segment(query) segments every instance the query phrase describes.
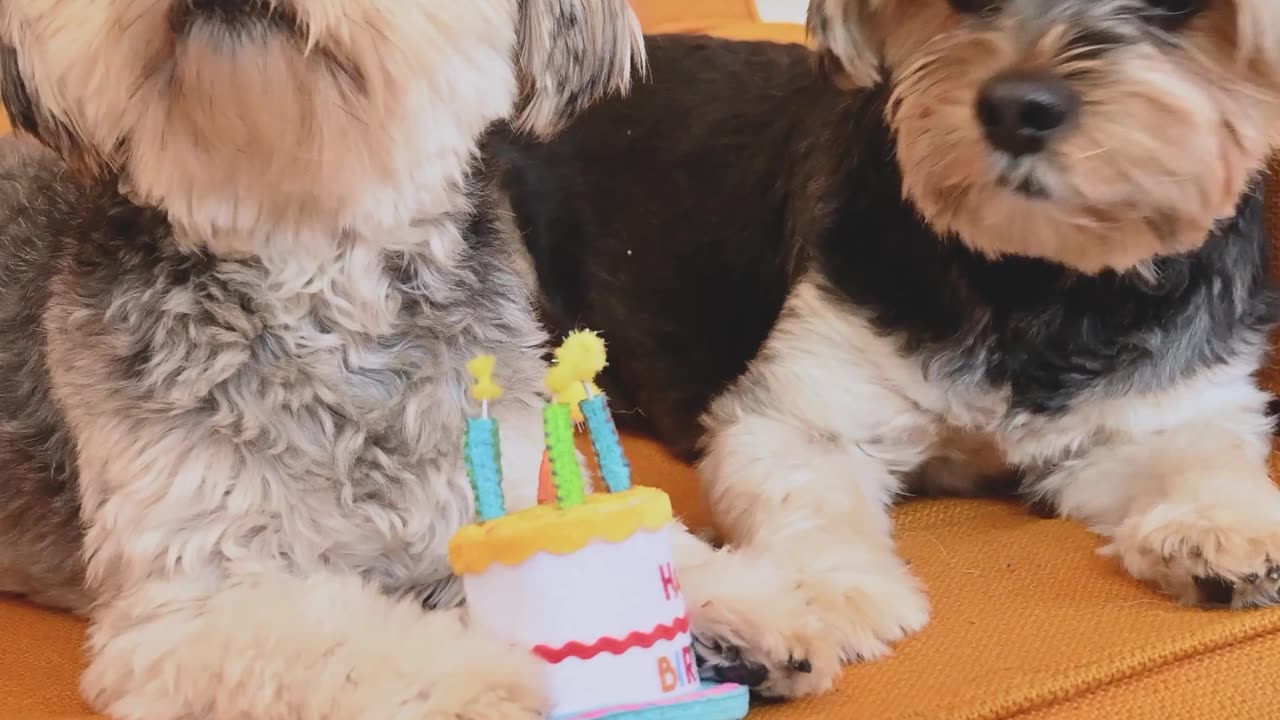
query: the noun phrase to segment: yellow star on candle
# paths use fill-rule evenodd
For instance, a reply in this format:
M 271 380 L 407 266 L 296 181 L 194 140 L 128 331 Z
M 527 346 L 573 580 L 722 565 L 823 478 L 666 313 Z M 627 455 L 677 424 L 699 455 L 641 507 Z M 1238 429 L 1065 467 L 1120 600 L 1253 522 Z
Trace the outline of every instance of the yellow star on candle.
M 494 401 L 502 396 L 502 388 L 493 379 L 493 374 L 496 363 L 494 356 L 487 354 L 476 356 L 465 365 L 468 372 L 476 380 L 470 389 L 471 397 L 478 401 Z

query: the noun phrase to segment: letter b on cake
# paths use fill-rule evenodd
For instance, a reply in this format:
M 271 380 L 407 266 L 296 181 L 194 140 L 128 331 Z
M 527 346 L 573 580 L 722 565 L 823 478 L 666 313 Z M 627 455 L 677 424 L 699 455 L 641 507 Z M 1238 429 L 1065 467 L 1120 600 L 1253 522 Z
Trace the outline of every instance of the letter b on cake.
M 678 689 L 697 686 L 698 680 L 692 649 L 689 645 L 681 648 L 674 658 L 664 656 L 658 657 L 658 670 L 662 691 L 669 693 Z

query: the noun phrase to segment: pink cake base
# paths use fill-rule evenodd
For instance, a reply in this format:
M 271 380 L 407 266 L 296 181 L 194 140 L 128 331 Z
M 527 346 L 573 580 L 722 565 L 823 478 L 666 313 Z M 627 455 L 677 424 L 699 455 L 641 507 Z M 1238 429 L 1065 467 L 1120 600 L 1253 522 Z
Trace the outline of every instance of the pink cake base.
M 746 687 L 732 684 L 717 684 L 704 682 L 698 691 L 675 698 L 649 703 L 628 704 L 572 714 L 553 716 L 552 720 L 739 720 L 747 715 L 749 703 L 749 694 Z

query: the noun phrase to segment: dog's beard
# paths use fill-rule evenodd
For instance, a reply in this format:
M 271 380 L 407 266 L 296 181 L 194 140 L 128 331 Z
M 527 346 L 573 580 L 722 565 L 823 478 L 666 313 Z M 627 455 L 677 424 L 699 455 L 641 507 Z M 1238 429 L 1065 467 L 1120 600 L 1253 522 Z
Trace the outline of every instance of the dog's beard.
M 1050 201 L 1057 199 L 1061 194 L 1052 168 L 1048 167 L 1048 163 L 1037 157 L 1015 157 L 1006 153 L 998 152 L 992 155 L 993 181 L 996 186 L 1028 199 Z

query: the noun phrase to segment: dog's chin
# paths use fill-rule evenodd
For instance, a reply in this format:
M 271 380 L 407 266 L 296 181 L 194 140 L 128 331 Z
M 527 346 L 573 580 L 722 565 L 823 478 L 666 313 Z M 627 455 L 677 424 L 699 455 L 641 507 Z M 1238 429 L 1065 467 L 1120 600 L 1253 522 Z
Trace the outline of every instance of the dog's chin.
M 1002 190 L 1024 199 L 1035 201 L 1051 201 L 1053 198 L 1047 185 L 1035 175 L 1024 175 L 1020 176 L 1002 175 L 996 179 L 996 185 Z
M 1024 199 L 1035 201 L 1052 201 L 1059 198 L 1060 193 L 1054 191 L 1054 187 L 1061 184 L 1053 181 L 1053 173 L 1046 168 L 1044 160 L 1038 157 L 1018 158 L 998 151 L 992 158 L 993 172 L 992 182 L 998 189 Z
M 1072 193 L 1063 176 L 1047 172 L 997 175 L 982 185 L 971 186 L 954 194 L 959 200 L 949 215 L 929 217 L 935 231 L 959 238 L 964 245 L 994 260 L 1015 256 L 1033 258 L 1061 264 L 1090 276 L 1106 271 L 1124 272 L 1148 265 L 1154 258 L 1192 251 L 1203 243 L 1211 228 L 1183 211 L 1146 205 L 1133 198 L 1116 199 L 1113 203 L 1102 203 Z

